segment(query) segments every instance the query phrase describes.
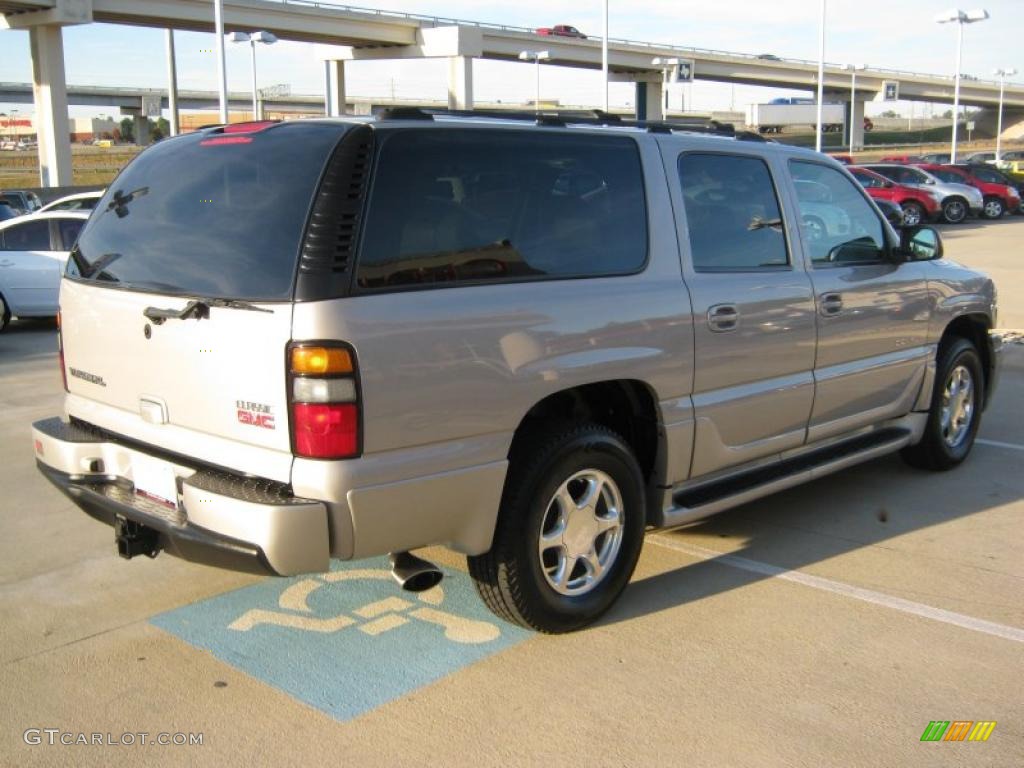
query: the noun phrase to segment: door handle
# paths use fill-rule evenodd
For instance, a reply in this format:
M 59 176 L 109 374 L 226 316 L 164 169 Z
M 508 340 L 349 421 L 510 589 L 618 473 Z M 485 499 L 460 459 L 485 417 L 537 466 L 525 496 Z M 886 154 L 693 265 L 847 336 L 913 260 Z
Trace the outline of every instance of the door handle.
M 734 304 L 720 304 L 712 306 L 708 309 L 707 316 L 708 324 L 711 330 L 715 332 L 726 332 L 734 330 L 738 327 L 740 316 L 738 309 Z
M 842 311 L 843 305 L 842 297 L 840 293 L 828 293 L 822 295 L 819 300 L 819 311 L 824 316 L 833 316 L 838 314 Z

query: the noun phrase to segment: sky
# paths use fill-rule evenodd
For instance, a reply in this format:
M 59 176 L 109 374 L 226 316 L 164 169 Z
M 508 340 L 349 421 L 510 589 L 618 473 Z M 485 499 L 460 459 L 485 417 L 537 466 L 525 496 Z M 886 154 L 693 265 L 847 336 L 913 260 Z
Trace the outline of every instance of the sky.
M 628 0 L 609 0 L 609 37 L 757 54 L 770 53 L 786 58 L 817 59 L 819 0 Z M 826 61 L 952 75 L 956 42 L 956 25 L 934 23 L 934 16 L 950 7 L 949 0 L 827 0 Z M 163 30 L 92 23 L 64 29 L 67 82 L 74 84 L 167 87 Z M 378 5 L 367 2 L 365 7 L 535 28 L 566 22 L 595 37 L 601 34 L 602 2 L 595 0 L 384 0 Z M 995 67 L 1024 69 L 1024 0 L 978 0 L 993 18 L 965 27 L 962 72 L 989 79 Z M 353 62 L 345 65 L 348 95 L 446 98 L 448 68 L 443 60 Z M 293 93 L 323 93 L 323 69 L 309 45 L 283 41 L 258 48 L 258 86 L 289 83 Z M 474 62 L 474 90 L 477 101 L 527 101 L 534 97 L 533 65 L 490 61 Z M 698 82 L 670 95 L 674 107 L 684 98 L 688 110 L 745 109 L 747 104 L 798 92 Z M 217 89 L 212 34 L 176 32 L 179 88 Z M 542 99 L 557 99 L 565 105 L 599 105 L 601 98 L 600 72 L 545 66 L 542 70 Z M 27 31 L 0 31 L 0 82 L 31 82 L 31 69 Z M 250 90 L 249 45 L 227 45 L 228 86 L 233 90 Z M 611 84 L 611 105 L 632 106 L 634 95 L 632 84 Z M 0 111 L 31 111 L 30 105 L 0 105 Z M 72 115 L 98 114 L 103 109 L 75 107 Z M 868 105 L 872 115 L 892 104 Z M 909 115 L 909 105 L 897 104 L 895 109 Z M 926 113 L 923 105 L 916 106 L 918 116 Z

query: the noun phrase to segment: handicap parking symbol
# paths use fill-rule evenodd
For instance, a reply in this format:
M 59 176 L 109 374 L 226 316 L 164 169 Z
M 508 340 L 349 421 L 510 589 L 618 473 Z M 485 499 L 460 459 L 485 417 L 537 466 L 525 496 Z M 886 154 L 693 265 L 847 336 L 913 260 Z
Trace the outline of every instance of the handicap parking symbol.
M 495 653 L 529 636 L 528 632 L 497 619 L 484 608 L 465 573 L 449 572 L 442 583 L 420 594 L 400 591 L 383 561 L 337 564 L 329 573 L 266 581 L 153 617 L 152 623 L 193 645 L 211 652 L 215 657 L 341 720 L 348 720 Z

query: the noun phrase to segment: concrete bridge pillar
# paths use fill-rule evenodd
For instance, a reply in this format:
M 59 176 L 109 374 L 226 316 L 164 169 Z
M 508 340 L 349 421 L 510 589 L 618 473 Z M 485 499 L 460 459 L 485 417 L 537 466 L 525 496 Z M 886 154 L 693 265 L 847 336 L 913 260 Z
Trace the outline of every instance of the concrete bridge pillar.
M 851 145 L 854 151 L 864 149 L 864 118 L 865 102 L 860 100 L 852 102 L 845 102 L 845 111 L 846 117 L 844 129 L 844 144 L 848 149 Z
M 33 78 L 33 86 L 38 144 L 40 183 L 42 187 L 56 187 L 72 185 L 72 170 L 68 108 L 61 25 L 40 25 L 29 28 Z
M 466 56 L 453 56 L 448 58 L 449 66 L 448 89 L 448 103 L 449 109 L 458 110 L 473 110 L 473 86 L 472 57 Z
M 345 68 L 343 60 L 334 59 L 325 61 L 326 71 L 326 112 L 328 116 L 339 116 L 345 113 L 346 105 Z
M 637 120 L 661 121 L 664 116 L 664 89 L 662 81 L 636 81 L 635 86 L 635 116 Z

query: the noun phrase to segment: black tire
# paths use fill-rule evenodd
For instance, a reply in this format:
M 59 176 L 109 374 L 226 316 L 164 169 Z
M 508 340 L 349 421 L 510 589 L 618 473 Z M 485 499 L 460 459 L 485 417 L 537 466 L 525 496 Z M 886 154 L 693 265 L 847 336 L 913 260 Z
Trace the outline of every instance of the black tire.
M 931 406 L 923 438 L 918 444 L 903 449 L 901 455 L 907 463 L 914 467 L 936 471 L 944 471 L 952 468 L 964 461 L 973 446 L 980 423 L 982 409 L 984 404 L 984 376 L 981 362 L 978 352 L 972 343 L 962 338 L 953 338 L 940 348 Z M 947 389 L 954 371 L 961 367 L 968 372 L 972 381 L 972 389 L 970 394 L 971 416 L 965 432 L 953 445 L 950 441 L 949 428 L 943 424 L 943 414 Z
M 468 557 L 469 572 L 481 597 L 490 610 L 507 621 L 545 633 L 562 633 L 579 629 L 595 621 L 614 603 L 629 581 L 640 554 L 645 528 L 644 485 L 641 471 L 628 444 L 614 431 L 596 424 L 565 425 L 524 439 L 512 456 L 492 548 L 487 554 Z M 589 591 L 574 595 L 559 593 L 550 582 L 539 549 L 540 537 L 555 505 L 555 492 L 577 474 L 593 470 L 610 477 L 622 500 L 619 515 L 621 530 L 618 547 Z M 573 569 L 566 577 L 567 587 L 572 580 Z
M 983 206 L 983 217 L 990 219 L 999 219 L 1004 215 L 1006 208 L 1005 204 L 1002 199 L 994 196 L 985 198 Z
M 11 317 L 9 308 L 2 294 L 0 294 L 0 333 L 8 326 Z
M 915 227 L 924 224 L 927 219 L 927 213 L 923 206 L 917 202 L 907 200 L 901 206 L 904 213 L 903 220 L 904 226 L 911 227 Z
M 969 213 L 969 207 L 966 201 L 961 198 L 955 197 L 943 200 L 942 209 L 942 215 L 945 222 L 952 224 L 956 224 L 960 223 L 966 219 Z

